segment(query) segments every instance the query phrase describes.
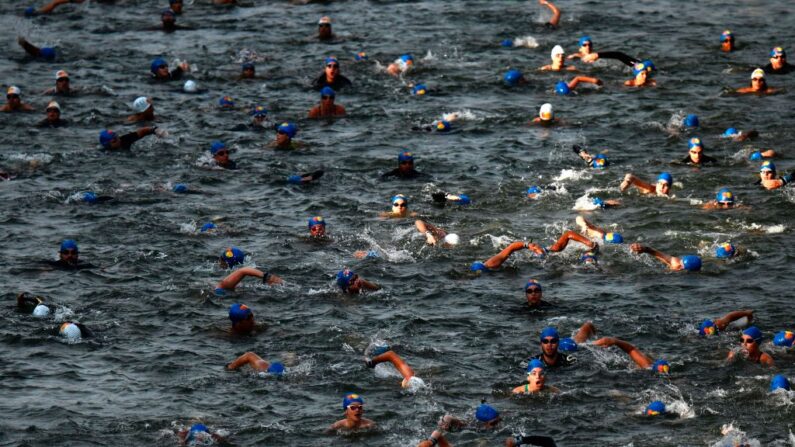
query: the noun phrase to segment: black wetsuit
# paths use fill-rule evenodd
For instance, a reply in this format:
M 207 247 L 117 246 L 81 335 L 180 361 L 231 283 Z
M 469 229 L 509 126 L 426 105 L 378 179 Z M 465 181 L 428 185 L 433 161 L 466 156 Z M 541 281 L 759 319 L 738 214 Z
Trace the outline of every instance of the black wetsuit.
M 551 364 L 547 363 L 544 357 L 543 352 L 531 358 L 539 360 L 543 362 L 547 368 L 554 368 L 570 366 L 576 362 L 576 358 L 572 356 L 566 355 L 558 351 L 557 359 L 557 363 Z
M 401 171 L 398 167 L 394 169 L 381 175 L 381 179 L 388 179 L 391 177 L 395 177 L 401 179 L 415 179 L 419 178 L 426 177 L 426 174 L 421 173 L 413 169 L 411 171 L 405 172 Z
M 626 54 L 622 52 L 613 51 L 605 52 L 599 51 L 601 52 L 597 52 L 599 56 L 599 59 L 615 59 L 631 67 L 641 61 L 637 59 Z
M 96 267 L 88 262 L 78 261 L 78 263 L 74 264 L 69 263 L 61 259 L 57 260 L 52 260 L 46 261 L 47 264 L 53 267 L 64 270 L 77 270 L 93 268 Z
M 688 155 L 684 157 L 681 161 L 681 163 L 688 164 L 696 166 L 698 166 L 706 164 L 716 163 L 717 161 L 718 160 L 714 158 L 706 155 L 701 154 L 701 163 L 696 163 L 692 161 L 690 156 Z
M 154 81 L 161 82 L 176 80 L 180 80 L 182 77 L 184 73 L 181 67 L 176 67 L 175 69 L 170 72 L 168 78 L 157 78 L 159 77 L 153 75 L 152 78 Z
M 331 87 L 335 92 L 345 87 L 353 85 L 350 80 L 344 76 L 338 74 L 335 79 L 333 83 L 329 83 L 326 79 L 325 73 L 322 73 L 313 83 L 313 89 L 319 91 L 326 87 Z
M 126 134 L 119 137 L 121 145 L 119 149 L 129 150 L 133 144 L 142 138 L 137 132 L 132 132 L 127 134 Z
M 785 62 L 782 68 L 776 70 L 773 68 L 771 63 L 769 63 L 763 67 L 764 72 L 768 74 L 787 74 L 792 73 L 795 69 L 795 65 L 790 64 Z
M 224 164 L 217 163 L 218 166 L 224 168 L 224 169 L 233 170 L 237 169 L 237 163 L 232 160 L 228 160 L 228 162 Z
M 54 122 L 45 119 L 36 124 L 36 127 L 43 128 L 49 127 L 50 128 L 54 128 L 63 127 L 68 125 L 68 122 L 66 120 L 60 119 Z
M 556 447 L 556 444 L 552 438 L 544 436 L 528 435 L 521 434 L 514 436 L 514 445 L 517 446 L 528 445 L 544 447 Z

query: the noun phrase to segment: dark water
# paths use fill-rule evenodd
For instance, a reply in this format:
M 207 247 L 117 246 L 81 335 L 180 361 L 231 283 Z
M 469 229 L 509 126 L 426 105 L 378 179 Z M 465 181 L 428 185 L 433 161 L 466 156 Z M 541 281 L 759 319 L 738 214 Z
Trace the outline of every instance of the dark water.
M 469 418 L 482 398 L 502 410 L 505 422 L 497 434 L 467 431 L 449 436 L 454 445 L 497 445 L 513 431 L 552 435 L 562 445 L 705 445 L 719 441 L 721 425 L 731 423 L 763 444 L 792 445 L 793 398 L 766 394 L 773 373 L 795 376 L 792 353 L 775 350 L 768 343 L 774 331 L 793 327 L 793 190 L 764 191 L 753 185 L 757 168 L 742 155 L 753 146 L 780 151 L 779 171 L 790 170 L 795 75 L 769 77 L 769 84 L 785 91 L 772 97 L 732 96 L 723 89 L 743 86 L 774 44 L 794 48 L 792 5 L 786 1 L 630 3 L 579 1 L 559 3 L 564 14 L 560 30 L 549 32 L 541 25 L 548 15 L 536 2 L 406 2 L 352 1 L 296 6 L 281 2 L 257 2 L 251 7 L 217 8 L 196 2 L 178 20 L 197 29 L 168 35 L 143 30 L 158 23 L 160 2 L 126 2 L 62 7 L 49 17 L 23 20 L 18 2 L 0 4 L 3 28 L 25 34 L 35 44 L 55 44 L 62 54 L 56 64 L 27 60 L 8 32 L 0 79 L 23 89 L 23 98 L 43 111 L 56 69 L 66 69 L 86 94 L 59 100 L 70 128 L 41 130 L 32 126 L 44 113 L 2 115 L 1 165 L 20 174 L 1 185 L 5 299 L 1 314 L 0 445 L 175 445 L 174 429 L 197 419 L 228 433 L 233 445 L 417 445 L 444 412 Z M 619 199 L 618 184 L 626 171 L 651 179 L 664 169 L 675 175 L 675 200 L 625 195 L 622 209 L 586 213 L 593 221 L 672 254 L 700 253 L 706 261 L 700 274 L 670 273 L 648 257 L 630 255 L 627 245 L 603 248 L 599 272 L 578 268 L 576 248 L 541 261 L 519 252 L 497 273 L 474 279 L 465 274 L 471 261 L 485 259 L 514 239 L 532 239 L 547 244 L 575 222 L 574 202 L 586 194 Z M 673 374 L 663 379 L 637 369 L 619 352 L 583 346 L 576 368 L 549 374 L 547 382 L 563 390 L 559 395 L 512 399 L 509 389 L 524 382 L 524 361 L 539 350 L 536 334 L 549 324 L 568 334 L 590 319 L 602 334 L 628 339 L 652 356 L 671 360 Z M 571 53 L 586 32 L 600 49 L 617 49 L 656 62 L 658 88 L 635 90 L 621 86 L 631 74 L 621 65 L 598 63 L 583 70 L 606 81 L 602 89 L 562 99 L 551 94 L 559 75 L 535 72 L 558 43 Z M 723 361 L 738 339 L 734 331 L 705 341 L 694 334 L 700 320 L 744 308 L 753 309 L 778 369 Z M 96 149 L 100 129 L 133 130 L 122 122 L 134 98 L 151 95 L 167 138 L 146 137 L 128 153 L 107 154 Z M 302 119 L 319 96 L 307 87 L 327 55 L 336 54 L 356 87 L 337 96 L 350 115 L 331 124 Z M 287 286 L 270 288 L 246 281 L 233 297 L 215 298 L 210 289 L 224 274 L 212 260 L 231 243 L 249 252 L 249 262 L 286 278 Z M 427 248 L 408 222 L 377 219 L 395 193 L 406 194 L 419 215 L 462 236 L 462 245 L 451 251 Z M 362 352 L 374 340 L 389 340 L 429 386 L 414 393 L 400 392 L 399 379 L 365 369 Z M 266 104 L 273 121 L 296 120 L 306 149 L 278 154 L 264 147 L 275 134 L 229 130 L 249 120 L 244 107 Z M 340 397 L 351 390 L 365 395 L 367 415 L 380 425 L 377 433 L 342 437 L 322 435 L 323 428 L 341 417 Z M 207 92 L 190 96 L 179 91 L 180 83 L 153 85 L 147 80 L 149 63 L 156 55 L 187 60 L 198 67 L 191 75 Z M 699 134 L 720 165 L 699 170 L 668 163 L 685 155 L 688 133 L 668 124 L 696 112 L 703 123 Z M 224 371 L 224 365 L 247 350 L 288 363 L 289 373 L 280 380 Z M 77 238 L 83 258 L 106 268 L 75 273 L 42 270 L 38 261 L 53 258 L 62 238 Z M 246 302 L 268 328 L 253 339 L 228 336 L 227 308 L 232 302 Z M 419 67 L 404 80 L 429 83 L 431 95 L 411 98 L 402 82 L 375 70 L 405 52 L 414 53 Z M 385 287 L 382 292 L 353 297 L 338 295 L 331 276 L 345 265 Z M 417 155 L 417 168 L 433 176 L 428 182 L 382 182 L 377 175 L 395 166 L 396 154 L 407 147 Z M 14 311 L 13 296 L 24 289 L 67 308 L 44 322 Z M 239 171 L 207 170 L 201 162 L 214 138 L 232 144 Z M 530 277 L 539 279 L 555 308 L 539 315 L 527 313 L 521 288 Z M 569 150 L 572 142 L 609 154 L 613 166 L 605 172 L 590 173 Z M 77 320 L 96 330 L 97 337 L 69 345 L 51 334 L 62 320 Z M 697 207 L 727 185 L 747 208 L 723 212 L 703 212 Z M 324 215 L 335 242 L 320 246 L 304 240 L 307 216 Z M 233 82 L 243 48 L 260 54 L 257 82 Z M 545 101 L 569 124 L 551 131 L 526 126 Z M 475 204 L 465 208 L 431 206 L 430 193 L 439 189 L 470 194 Z M 411 130 L 454 110 L 465 114 L 449 135 Z M 320 15 L 331 15 L 343 40 L 329 45 L 310 39 Z M 732 262 L 718 262 L 711 253 L 723 240 L 745 247 L 750 253 Z M 321 168 L 327 172 L 317 186 L 287 186 L 286 175 Z M 733 143 L 718 137 L 728 126 L 761 131 L 754 144 Z M 655 398 L 682 416 L 648 421 L 639 414 Z M 509 67 L 522 68 L 531 83 L 508 90 L 498 80 Z M 527 185 L 554 183 L 560 190 L 534 203 L 522 198 Z M 113 203 L 90 206 L 72 200 L 76 193 L 90 190 L 116 197 Z M 717 52 L 720 32 L 732 28 L 742 47 L 730 56 Z M 500 39 L 532 36 L 538 48 L 501 48 Z M 217 236 L 198 236 L 196 227 L 214 218 L 226 229 Z M 221 95 L 232 95 L 242 110 L 221 113 L 214 106 Z M 382 258 L 357 262 L 351 254 L 356 249 L 381 249 Z M 201 193 L 181 196 L 168 192 L 179 181 Z M 352 54 L 363 49 L 371 56 L 368 63 L 354 64 Z

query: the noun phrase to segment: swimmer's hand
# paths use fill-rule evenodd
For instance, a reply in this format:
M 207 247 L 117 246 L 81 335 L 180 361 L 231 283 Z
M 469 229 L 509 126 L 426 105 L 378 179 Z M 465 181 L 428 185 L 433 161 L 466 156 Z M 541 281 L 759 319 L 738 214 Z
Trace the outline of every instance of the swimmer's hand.
M 645 253 L 646 251 L 646 247 L 639 243 L 634 243 L 630 245 L 630 250 L 634 253 Z
M 432 198 L 434 202 L 439 203 L 445 203 L 446 201 L 446 197 L 447 193 L 443 192 L 436 192 L 431 195 Z
M 581 58 L 582 61 L 587 63 L 591 63 L 597 60 L 598 60 L 599 56 L 598 53 L 589 53 L 591 54 L 583 55 Z

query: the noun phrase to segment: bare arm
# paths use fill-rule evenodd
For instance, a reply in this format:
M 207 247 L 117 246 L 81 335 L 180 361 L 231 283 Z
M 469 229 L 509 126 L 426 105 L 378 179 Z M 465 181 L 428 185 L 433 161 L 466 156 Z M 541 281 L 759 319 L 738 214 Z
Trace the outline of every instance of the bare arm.
M 546 0 L 539 0 L 540 4 L 545 6 L 550 9 L 553 15 L 549 22 L 549 24 L 553 26 L 557 26 L 560 20 L 561 14 L 560 10 L 552 3 Z
M 377 284 L 360 278 L 361 287 L 368 290 L 372 291 L 376 291 L 381 289 L 381 286 Z
M 415 221 L 415 226 L 420 233 L 425 234 L 426 238 L 426 242 L 430 245 L 435 245 L 438 240 L 444 238 L 445 232 L 431 224 L 419 219 Z
M 594 249 L 597 245 L 597 244 L 586 237 L 582 235 L 571 230 L 567 230 L 548 250 L 552 252 L 558 252 L 563 250 L 567 247 L 568 243 L 572 240 L 579 242 L 584 245 L 590 249 Z
M 429 438 L 422 441 L 418 444 L 418 447 L 431 447 L 435 445 L 439 447 L 451 447 L 451 446 L 446 439 L 443 434 L 439 430 L 435 430 L 430 436 Z
M 570 89 L 575 89 L 579 83 L 584 83 L 599 85 L 602 85 L 602 81 L 597 78 L 593 77 L 583 76 L 577 76 L 567 83 Z
M 714 320 L 714 322 L 717 328 L 722 331 L 732 322 L 747 316 L 749 325 L 753 319 L 753 310 L 741 310 L 739 311 L 733 311 L 718 319 Z
M 485 261 L 484 264 L 488 269 L 495 269 L 501 266 L 510 256 L 513 252 L 527 248 L 527 244 L 524 242 L 518 241 L 512 243 L 507 247 L 497 254 Z
M 620 191 L 624 191 L 630 186 L 634 186 L 644 193 L 655 193 L 656 191 L 654 185 L 645 182 L 641 180 L 629 172 L 625 177 L 620 186 Z
M 247 276 L 253 276 L 259 278 L 264 278 L 265 273 L 257 269 L 249 267 L 244 267 L 234 271 L 218 283 L 217 288 L 229 289 L 229 290 L 233 289 Z M 266 281 L 269 284 L 282 283 L 281 278 L 271 274 Z
M 595 341 L 594 345 L 602 347 L 617 346 L 630 356 L 631 359 L 641 368 L 650 368 L 653 363 L 652 359 L 643 353 L 633 345 L 623 340 L 612 337 L 604 337 Z
M 28 42 L 25 38 L 20 36 L 18 40 L 19 45 L 30 55 L 36 57 L 40 56 L 40 48 Z
M 597 331 L 595 327 L 592 322 L 588 321 L 582 325 L 575 335 L 574 334 L 573 340 L 578 343 L 582 343 L 592 336 L 595 335 Z
M 645 246 L 638 243 L 634 243 L 630 246 L 630 250 L 636 253 L 642 254 L 643 253 L 649 254 L 653 256 L 670 267 L 672 269 L 682 269 L 682 264 L 678 257 L 672 256 L 655 249 L 651 247 Z

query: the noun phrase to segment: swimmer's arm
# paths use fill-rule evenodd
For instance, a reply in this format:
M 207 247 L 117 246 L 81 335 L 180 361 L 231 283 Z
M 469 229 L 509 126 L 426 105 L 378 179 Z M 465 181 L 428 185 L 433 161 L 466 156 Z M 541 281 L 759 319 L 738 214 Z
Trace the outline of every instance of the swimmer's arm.
M 714 200 L 712 200 L 702 205 L 701 208 L 705 210 L 716 209 L 718 208 L 718 203 Z
M 244 267 L 234 271 L 218 283 L 216 287 L 230 290 L 234 289 L 246 276 L 252 276 L 260 278 L 264 278 L 265 273 L 257 269 L 249 267 Z M 277 277 L 278 282 L 282 280 Z
M 381 286 L 377 284 L 360 278 L 361 284 L 362 287 L 368 290 L 372 291 L 376 291 L 381 289 Z
M 770 367 L 774 367 L 775 363 L 773 359 L 770 355 L 766 353 L 762 353 L 760 356 L 759 360 L 761 364 Z
M 151 127 L 143 127 L 135 131 L 135 133 L 137 136 L 136 141 L 146 136 L 154 134 L 157 128 L 158 127 L 155 126 Z
M 341 105 L 336 105 L 335 103 L 335 113 L 337 116 L 341 116 L 346 115 L 346 109 Z
M 681 268 L 681 261 L 676 257 L 672 256 L 650 247 L 638 243 L 634 243 L 630 246 L 630 250 L 636 253 L 642 254 L 643 253 L 649 254 L 653 256 L 670 267 L 672 269 L 676 269 L 677 265 Z
M 35 111 L 34 107 L 29 104 L 25 103 L 22 103 L 20 106 L 22 111 Z
M 440 429 L 445 431 L 458 430 L 467 426 L 466 422 L 460 419 L 448 414 L 440 418 L 438 425 Z
M 318 105 L 317 107 L 313 107 L 308 113 L 308 118 L 313 119 L 319 118 L 320 116 L 320 108 Z
M 599 86 L 602 85 L 602 81 L 597 78 L 593 77 L 581 76 L 577 76 L 569 82 L 568 85 L 570 89 L 575 89 L 579 83 L 587 83 L 594 84 Z
M 325 430 L 326 434 L 332 434 L 342 428 L 345 428 L 346 424 L 346 418 L 341 420 L 334 423 L 327 429 Z
M 573 53 L 566 57 L 567 60 L 571 60 L 577 58 L 582 58 L 583 56 L 582 54 L 578 53 Z
M 56 7 L 64 4 L 73 3 L 81 3 L 85 0 L 54 0 L 40 9 L 39 8 L 38 13 L 43 14 L 47 14 L 53 11 Z
M 641 180 L 629 172 L 625 177 L 620 186 L 620 191 L 624 191 L 631 185 L 636 187 L 645 193 L 652 193 L 656 191 L 654 185 L 645 182 Z
M 435 430 L 428 438 L 420 442 L 417 447 L 431 447 L 435 446 L 442 447 L 451 447 L 451 446 L 443 435 L 439 430 Z
M 560 10 L 553 4 L 547 0 L 539 0 L 539 4 L 543 5 L 547 7 L 551 10 L 553 15 L 549 22 L 549 24 L 553 26 L 557 26 L 560 20 L 561 14 Z
M 733 311 L 718 319 L 714 320 L 714 322 L 717 328 L 722 331 L 731 323 L 737 320 L 742 318 L 747 317 L 749 324 L 753 321 L 753 310 L 741 310 L 739 311 Z
M 769 150 L 761 151 L 760 153 L 763 158 L 772 158 L 776 157 L 777 154 L 776 154 L 775 150 L 771 149 L 767 149 Z
M 37 47 L 29 42 L 23 37 L 19 35 L 18 40 L 19 45 L 30 55 L 35 57 L 39 57 L 41 53 L 40 47 Z
M 439 229 L 434 226 L 433 225 L 422 220 L 419 219 L 415 221 L 415 226 L 418 232 L 423 233 L 426 237 L 426 243 L 430 245 L 435 245 L 439 236 Z
M 641 368 L 646 369 L 651 367 L 653 363 L 652 359 L 643 353 L 633 345 L 623 340 L 612 337 L 604 337 L 595 341 L 593 345 L 605 347 L 617 346 L 630 356 L 631 359 Z

